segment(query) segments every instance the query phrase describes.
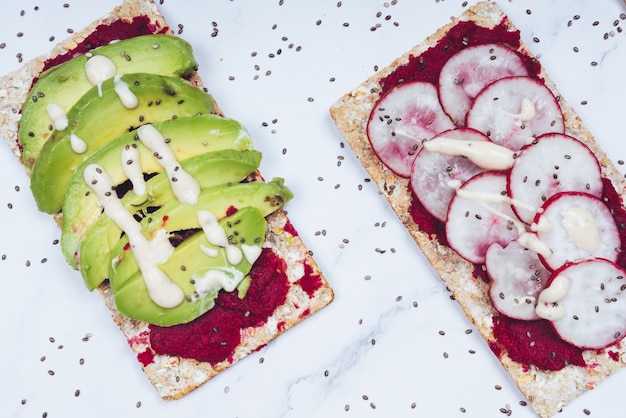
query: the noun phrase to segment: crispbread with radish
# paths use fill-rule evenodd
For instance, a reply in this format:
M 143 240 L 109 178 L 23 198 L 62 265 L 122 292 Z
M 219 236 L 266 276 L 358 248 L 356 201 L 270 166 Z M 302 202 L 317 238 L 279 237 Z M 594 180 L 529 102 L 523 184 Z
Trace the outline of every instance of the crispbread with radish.
M 329 110 L 338 128 L 402 222 L 536 412 L 542 417 L 553 416 L 571 401 L 623 366 L 626 352 L 622 341 L 624 322 L 619 293 L 624 259 L 624 210 L 620 196 L 624 187 L 623 177 L 601 149 L 526 45 L 521 41 L 519 32 L 495 2 L 480 2 L 469 9 L 338 100 Z M 409 178 L 404 178 L 378 158 L 368 137 L 367 123 L 382 97 L 404 83 L 430 83 L 437 88 L 456 134 L 440 133 L 425 141 L 419 153 L 438 153 L 423 160 L 443 161 L 444 173 L 451 157 L 469 159 L 477 166 L 475 176 L 436 183 L 444 191 L 420 183 L 420 175 L 431 179 L 433 174 L 416 159 Z M 596 331 L 587 337 L 573 318 L 581 304 L 593 312 L 607 304 L 598 295 L 586 299 L 584 281 L 572 282 L 582 268 L 590 275 L 596 265 L 601 278 L 595 278 L 587 284 L 595 288 L 605 287 L 615 315 L 610 319 L 585 315 L 586 326 Z M 472 80 L 486 79 L 476 92 L 474 83 L 464 92 L 466 60 L 478 51 L 476 61 L 493 50 L 494 57 L 517 56 L 500 68 L 492 64 L 474 66 L 487 69 L 483 76 L 472 74 Z M 430 201 L 452 194 L 446 216 L 427 212 Z M 467 127 L 481 131 L 490 141 L 449 140 Z M 568 294 L 551 275 L 571 267 L 572 292 Z M 571 318 L 560 323 L 541 307 L 558 308 L 560 301 Z M 499 188 L 474 190 L 472 186 L 487 178 L 502 179 Z M 603 253 L 569 251 L 580 248 L 609 250 Z M 567 253 L 556 263 L 545 262 L 560 252 Z M 562 193 L 566 208 L 554 206 Z M 549 223 L 560 225 L 551 232 L 557 238 L 551 241 Z M 477 229 L 476 224 L 488 218 L 488 226 Z M 521 64 L 524 68 L 517 75 L 510 72 Z M 586 349 L 610 346 L 604 350 Z M 393 146 L 393 137 L 385 140 Z

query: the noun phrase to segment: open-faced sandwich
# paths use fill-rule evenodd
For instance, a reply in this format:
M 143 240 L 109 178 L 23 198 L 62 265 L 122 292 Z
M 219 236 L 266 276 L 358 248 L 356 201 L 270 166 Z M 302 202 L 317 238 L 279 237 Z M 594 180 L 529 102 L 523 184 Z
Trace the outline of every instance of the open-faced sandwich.
M 468 10 L 335 103 L 329 110 L 336 124 L 393 209 L 535 410 L 542 417 L 552 416 L 573 399 L 624 366 L 626 326 L 626 212 L 622 204 L 624 180 L 570 106 L 565 102 L 537 59 L 520 39 L 519 32 L 495 2 L 482 2 Z
M 243 125 L 223 115 L 196 72 L 198 66 L 190 45 L 172 32 L 152 0 L 128 0 L 106 16 L 61 43 L 47 56 L 38 58 L 0 80 L 0 132 L 30 175 L 32 191 L 39 209 L 54 216 L 62 230 L 61 247 L 67 262 L 82 274 L 87 289 L 100 291 L 152 384 L 164 399 L 178 399 L 331 302 L 334 295 L 282 208 L 293 196 L 280 177 L 265 182 L 258 170 L 261 157 Z

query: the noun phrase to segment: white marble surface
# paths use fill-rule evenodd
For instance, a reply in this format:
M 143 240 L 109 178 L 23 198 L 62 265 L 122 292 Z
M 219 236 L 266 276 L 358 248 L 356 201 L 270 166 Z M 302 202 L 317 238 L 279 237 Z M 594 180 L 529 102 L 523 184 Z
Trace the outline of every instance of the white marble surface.
M 182 36 L 193 44 L 203 78 L 227 115 L 243 122 L 264 154 L 261 170 L 266 177 L 283 176 L 297 196 L 286 209 L 335 291 L 336 299 L 331 305 L 183 399 L 165 404 L 151 387 L 98 295 L 86 291 L 78 274 L 65 265 L 59 247 L 53 243 L 60 235 L 51 218 L 36 211 L 26 176 L 5 145 L 0 145 L 0 285 L 1 342 L 0 347 L 0 415 L 15 417 L 171 417 L 194 416 L 239 417 L 497 417 L 501 416 L 530 417 L 535 415 L 485 344 L 479 337 L 373 185 L 333 125 L 327 109 L 340 96 L 417 43 L 466 7 L 461 0 L 400 0 L 394 5 L 380 0 L 283 0 L 166 0 L 159 7 L 175 29 L 182 24 Z M 501 4 L 562 91 L 615 162 L 625 158 L 626 35 L 617 30 L 626 25 L 622 0 L 503 0 Z M 49 50 L 53 41 L 68 37 L 67 29 L 79 29 L 120 3 L 115 0 L 27 0 L 1 2 L 0 75 L 20 67 L 18 53 L 24 61 Z M 569 405 L 559 417 L 610 416 L 623 407 L 624 370 Z

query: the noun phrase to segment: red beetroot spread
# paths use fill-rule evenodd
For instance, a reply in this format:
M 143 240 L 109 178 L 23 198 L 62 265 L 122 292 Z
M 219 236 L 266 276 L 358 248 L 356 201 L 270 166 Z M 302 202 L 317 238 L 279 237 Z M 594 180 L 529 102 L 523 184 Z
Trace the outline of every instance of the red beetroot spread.
M 313 297 L 314 293 L 322 286 L 322 283 L 320 275 L 314 271 L 314 269 L 307 263 L 305 263 L 304 266 L 305 271 L 303 277 L 298 280 L 296 284 L 300 285 L 310 298 Z
M 250 273 L 252 280 L 245 298 L 241 301 L 235 292 L 221 292 L 216 300 L 216 306 L 205 314 L 190 323 L 171 327 L 161 327 L 150 325 L 150 342 L 155 353 L 172 355 L 215 363 L 228 359 L 241 339 L 241 329 L 251 326 L 257 326 L 263 324 L 276 308 L 285 302 L 289 284 L 285 271 L 287 266 L 271 249 L 264 249 Z
M 482 27 L 468 21 L 462 21 L 457 24 L 449 31 L 447 35 L 434 46 L 422 53 L 419 58 L 412 56 L 407 64 L 398 68 L 380 81 L 383 93 L 404 82 L 415 81 L 429 82 L 437 85 L 440 71 L 446 61 L 456 53 L 466 47 L 491 43 L 505 44 L 515 49 L 520 46 L 520 36 L 519 31 L 509 31 L 506 20 L 491 29 Z M 529 73 L 537 77 L 541 70 L 541 66 L 538 61 L 525 55 L 520 55 Z
M 541 369 L 558 370 L 569 364 L 585 366 L 581 350 L 561 340 L 555 333 L 549 322 L 544 320 L 532 321 L 520 321 L 501 316 L 494 318 L 494 333 L 499 343 L 491 348 L 498 357 L 504 347 L 512 359 L 523 364 L 534 364 Z M 519 31 L 509 31 L 504 21 L 492 29 L 483 28 L 471 22 L 460 22 L 451 29 L 446 37 L 417 57 L 412 56 L 407 64 L 398 68 L 392 73 L 380 81 L 383 93 L 404 82 L 421 81 L 437 84 L 441 68 L 450 57 L 465 47 L 489 43 L 503 43 L 517 49 L 520 45 Z M 622 248 L 618 263 L 621 267 L 626 267 L 626 211 L 622 206 L 622 200 L 610 181 L 603 178 L 604 186 L 603 198 L 612 212 L 619 228 Z M 441 244 L 447 245 L 444 223 L 435 218 L 425 209 L 412 191 L 410 212 L 413 220 L 423 232 L 436 236 Z M 540 64 L 534 59 L 522 54 L 522 58 L 530 74 L 537 78 L 541 70 Z M 482 265 L 474 265 L 474 276 L 488 283 L 489 279 Z M 531 348 L 527 332 L 532 336 L 534 343 Z
M 504 346 L 510 358 L 515 361 L 526 364 L 533 364 L 543 370 L 560 370 L 569 364 L 583 367 L 586 365 L 582 355 L 582 350 L 572 346 L 556 336 L 549 322 L 544 320 L 530 321 L 515 320 L 503 316 L 494 319 L 493 331 L 498 343 Z
M 97 26 L 95 30 L 81 42 L 74 49 L 56 57 L 45 61 L 43 71 L 63 63 L 73 58 L 84 54 L 98 47 L 106 45 L 115 40 L 120 40 L 142 35 L 162 33 L 167 32 L 167 27 L 160 28 L 151 23 L 149 16 L 136 16 L 131 21 L 123 20 L 117 20 L 108 25 L 104 24 Z

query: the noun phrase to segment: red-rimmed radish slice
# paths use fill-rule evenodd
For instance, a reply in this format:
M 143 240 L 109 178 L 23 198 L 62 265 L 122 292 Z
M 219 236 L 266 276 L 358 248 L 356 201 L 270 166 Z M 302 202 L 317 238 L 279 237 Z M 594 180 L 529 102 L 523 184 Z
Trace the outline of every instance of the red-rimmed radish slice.
M 513 76 L 496 81 L 486 87 L 476 98 L 467 114 L 466 125 L 485 133 L 493 142 L 514 150 L 519 150 L 525 145 L 531 142 L 533 138 L 546 133 L 564 133 L 564 120 L 559 104 L 550 90 L 539 80 L 528 77 Z
M 524 148 L 515 161 L 508 175 L 508 193 L 514 199 L 513 204 L 514 211 L 522 221 L 530 224 L 534 218 L 537 209 L 550 197 L 559 192 L 566 191 L 579 191 L 591 194 L 597 197 L 601 197 L 603 190 L 600 164 L 595 156 L 587 146 L 575 138 L 562 134 L 547 134 L 541 136 L 532 144 Z
M 621 246 L 621 241 L 618 228 L 609 209 L 602 200 L 592 195 L 581 192 L 560 192 L 548 199 L 538 213 L 531 228 L 536 231 L 539 240 L 551 250 L 550 256 L 539 255 L 541 260 L 548 269 L 555 270 L 566 263 L 591 258 L 604 258 L 614 262 L 618 257 Z
M 385 94 L 375 106 L 370 115 L 367 127 L 367 135 L 374 151 L 381 161 L 398 176 L 409 177 L 413 161 L 423 142 L 444 131 L 455 127 L 449 117 L 443 112 L 435 86 L 429 83 L 421 82 L 411 82 L 397 86 Z
M 443 66 L 440 73 L 438 86 L 439 96 L 444 110 L 458 126 L 464 126 L 466 115 L 475 97 L 489 84 L 500 79 L 512 76 L 528 76 L 528 72 L 520 56 L 513 50 L 503 45 L 497 44 L 485 44 L 465 48 L 451 57 Z
M 412 190 L 427 211 L 440 221 L 445 222 L 449 203 L 456 192 L 456 188 L 470 178 L 477 174 L 485 171 L 462 156 L 453 156 L 427 150 L 422 148 L 415 159 L 410 178 Z M 475 130 L 466 128 L 460 128 L 443 132 L 429 141 L 444 138 L 461 141 L 489 141 L 485 135 Z
M 540 291 L 544 288 L 550 275 L 549 271 L 542 265 L 536 253 L 521 246 L 515 240 L 504 247 L 496 243 L 490 246 L 486 254 L 486 259 L 485 263 L 490 280 L 489 287 L 489 295 L 495 309 L 502 314 L 514 319 L 527 320 L 540 319 L 535 310 Z
M 489 171 L 477 175 L 465 182 L 457 191 L 450 203 L 445 227 L 448 243 L 460 256 L 473 263 L 480 264 L 484 263 L 487 250 L 492 244 L 497 243 L 504 246 L 518 237 L 518 231 L 512 221 L 515 217 L 506 196 L 506 174 L 494 171 Z
M 619 342 L 626 334 L 626 272 L 614 263 L 604 259 L 591 259 L 565 265 L 553 273 L 548 282 L 548 286 L 541 292 L 537 309 L 539 315 L 551 321 L 552 325 L 556 332 L 564 341 L 583 349 L 602 349 Z

